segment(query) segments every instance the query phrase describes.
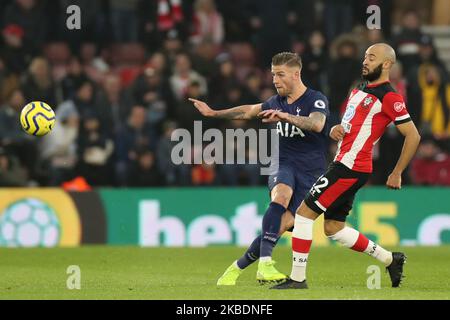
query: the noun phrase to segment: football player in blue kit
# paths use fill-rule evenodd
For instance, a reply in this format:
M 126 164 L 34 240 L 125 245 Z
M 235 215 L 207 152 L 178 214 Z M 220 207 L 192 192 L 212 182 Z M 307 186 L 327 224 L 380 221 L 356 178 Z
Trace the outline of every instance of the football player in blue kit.
M 301 59 L 296 53 L 283 52 L 275 55 L 272 59 L 271 67 L 274 85 L 278 94 L 273 96 L 264 102 L 252 105 L 244 105 L 222 110 L 213 110 L 204 102 L 194 99 L 189 99 L 203 116 L 227 119 L 251 119 L 256 117 L 261 118 L 264 123 L 276 123 L 276 128 L 279 139 L 279 156 L 278 171 L 269 177 L 268 184 L 270 190 L 271 202 L 262 220 L 262 232 L 251 244 L 243 256 L 232 263 L 218 280 L 217 285 L 235 285 L 238 278 L 245 268 L 259 259 L 257 279 L 260 283 L 283 281 L 287 276 L 280 272 L 274 267 L 275 263 L 272 259 L 272 251 L 282 234 L 292 229 L 294 222 L 294 214 L 309 190 L 320 175 L 324 174 L 326 167 L 326 161 L 329 111 L 327 98 L 321 93 L 305 86 L 301 79 L 301 72 L 302 64 Z

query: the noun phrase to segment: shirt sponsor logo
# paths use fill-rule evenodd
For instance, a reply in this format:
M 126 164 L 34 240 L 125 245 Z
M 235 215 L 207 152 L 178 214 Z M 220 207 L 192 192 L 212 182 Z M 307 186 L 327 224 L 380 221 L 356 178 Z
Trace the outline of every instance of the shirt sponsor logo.
M 347 122 L 351 121 L 353 118 L 356 112 L 356 109 L 354 105 L 348 105 L 345 112 L 344 117 L 343 115 L 342 121 Z

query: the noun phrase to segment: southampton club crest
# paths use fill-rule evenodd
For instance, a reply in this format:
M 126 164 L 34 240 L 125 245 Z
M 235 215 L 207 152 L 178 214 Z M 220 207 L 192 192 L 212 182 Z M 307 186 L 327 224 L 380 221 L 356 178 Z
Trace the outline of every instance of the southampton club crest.
M 371 105 L 373 102 L 373 101 L 372 97 L 367 97 L 364 99 L 363 106 L 364 108 L 368 108 L 370 104 Z

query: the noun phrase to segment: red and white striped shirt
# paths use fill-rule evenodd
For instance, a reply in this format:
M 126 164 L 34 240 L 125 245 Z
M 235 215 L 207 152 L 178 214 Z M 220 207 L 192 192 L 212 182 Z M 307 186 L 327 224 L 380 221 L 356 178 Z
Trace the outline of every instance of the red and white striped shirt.
M 378 141 L 389 124 L 393 122 L 397 125 L 411 120 L 402 96 L 394 91 L 388 81 L 377 85 L 371 85 L 363 84 L 353 90 L 350 95 L 341 123 L 346 133 L 342 141 L 339 142 L 336 156 L 334 160 L 340 162 L 352 170 L 367 173 L 372 173 L 372 161 L 373 147 Z

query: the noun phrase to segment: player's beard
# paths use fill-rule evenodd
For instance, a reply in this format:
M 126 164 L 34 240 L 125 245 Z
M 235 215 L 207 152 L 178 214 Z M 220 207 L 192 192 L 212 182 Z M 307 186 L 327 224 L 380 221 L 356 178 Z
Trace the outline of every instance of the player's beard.
M 382 71 L 382 64 L 378 64 L 380 65 L 373 69 L 373 71 L 367 73 L 366 75 L 362 74 L 362 78 L 367 81 L 372 82 L 380 78 Z
M 284 88 L 278 88 L 277 91 L 278 95 L 283 97 L 286 96 L 286 89 Z
M 290 85 L 286 85 L 281 88 L 281 91 L 278 91 L 278 94 L 283 97 L 287 97 L 292 91 L 292 87 L 288 86 Z

